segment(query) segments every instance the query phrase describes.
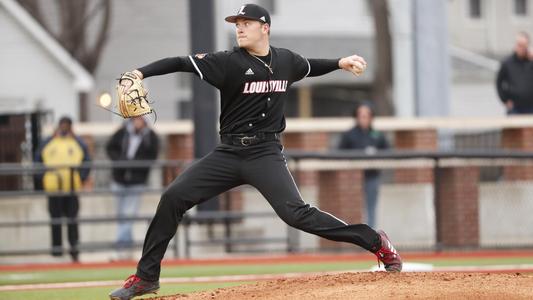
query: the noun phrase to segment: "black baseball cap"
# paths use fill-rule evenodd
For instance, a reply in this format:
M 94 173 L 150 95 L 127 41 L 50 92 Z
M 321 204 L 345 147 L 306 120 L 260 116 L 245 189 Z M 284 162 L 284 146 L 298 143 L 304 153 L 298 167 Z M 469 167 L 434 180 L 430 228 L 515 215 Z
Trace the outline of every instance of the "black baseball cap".
M 232 23 L 236 23 L 236 18 L 242 18 L 259 21 L 271 25 L 271 21 L 270 16 L 268 12 L 265 8 L 255 4 L 246 4 L 241 6 L 239 10 L 236 15 L 229 16 L 225 18 L 225 21 Z

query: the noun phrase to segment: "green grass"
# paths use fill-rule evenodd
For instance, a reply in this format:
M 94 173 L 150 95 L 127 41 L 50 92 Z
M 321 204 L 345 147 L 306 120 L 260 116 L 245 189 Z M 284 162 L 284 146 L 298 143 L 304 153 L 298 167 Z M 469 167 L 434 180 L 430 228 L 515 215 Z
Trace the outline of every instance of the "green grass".
M 106 299 L 109 292 L 113 290 L 113 287 L 96 287 L 92 288 L 74 288 L 55 290 L 14 291 L 12 292 L 0 292 L 0 299 L 5 300 L 72 300 L 83 300 Z M 232 282 L 228 283 L 206 283 L 176 284 L 167 284 L 161 287 L 161 289 L 158 295 L 171 295 L 181 293 L 187 293 L 214 289 L 239 285 L 246 284 L 242 282 Z M 149 298 L 155 296 L 152 294 L 136 299 Z
M 163 267 L 161 277 L 187 277 L 254 274 L 275 274 L 293 272 L 312 272 L 354 270 L 365 270 L 375 265 L 376 261 L 370 260 L 369 261 L 343 262 L 272 264 L 253 264 L 245 265 L 235 264 L 227 265 L 171 266 Z M 135 272 L 135 268 L 103 268 L 101 269 L 68 269 L 41 271 L 0 272 L 0 285 L 42 283 L 92 281 L 121 280 Z M 478 259 L 462 258 L 428 259 L 407 260 L 407 262 L 428 263 L 438 266 L 474 266 L 520 264 L 533 264 L 533 257 L 512 257 L 510 258 L 482 258 Z
M 368 261 L 299 263 L 275 264 L 251 264 L 211 265 L 163 266 L 162 277 L 187 277 L 256 274 L 276 274 L 294 272 L 311 272 L 357 270 L 367 270 L 377 263 L 373 260 Z M 0 272 L 0 285 L 87 281 L 122 280 L 134 272 L 134 268 L 122 268 L 82 269 L 70 269 L 39 271 Z M 69 299 L 105 299 L 113 287 L 96 287 L 94 288 L 76 288 L 48 290 L 0 292 L 0 300 L 43 300 L 52 299 L 56 300 Z M 426 263 L 436 266 L 477 266 L 498 265 L 533 264 L 533 257 L 501 257 L 499 258 L 434 258 L 409 260 L 405 262 Z M 201 283 L 179 284 L 163 284 L 160 294 L 165 295 L 180 293 L 186 293 L 244 284 L 240 282 L 232 282 L 228 283 Z
M 190 277 L 207 276 L 230 275 L 283 273 L 294 272 L 314 272 L 344 270 L 359 269 L 367 269 L 374 264 L 370 262 L 345 262 L 313 263 L 271 264 L 229 265 L 176 266 L 163 267 L 161 277 Z M 135 268 L 113 268 L 111 269 L 69 269 L 42 271 L 6 272 L 0 272 L 0 285 L 63 282 L 95 281 L 100 280 L 122 280 L 131 274 L 135 272 Z

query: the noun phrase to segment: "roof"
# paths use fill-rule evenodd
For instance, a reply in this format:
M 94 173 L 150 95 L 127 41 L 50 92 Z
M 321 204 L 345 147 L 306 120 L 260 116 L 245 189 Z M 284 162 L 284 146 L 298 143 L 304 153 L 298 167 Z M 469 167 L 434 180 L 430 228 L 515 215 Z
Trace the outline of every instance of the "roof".
M 453 81 L 457 83 L 484 82 L 488 82 L 493 83 L 496 75 L 500 67 L 500 62 L 490 57 L 455 46 L 449 46 L 452 68 Z
M 0 0 L 0 7 L 4 8 L 28 33 L 50 53 L 52 57 L 56 59 L 58 63 L 64 67 L 74 78 L 74 88 L 81 92 L 88 92 L 93 88 L 94 84 L 93 76 L 75 59 L 37 22 L 31 15 L 14 0 Z

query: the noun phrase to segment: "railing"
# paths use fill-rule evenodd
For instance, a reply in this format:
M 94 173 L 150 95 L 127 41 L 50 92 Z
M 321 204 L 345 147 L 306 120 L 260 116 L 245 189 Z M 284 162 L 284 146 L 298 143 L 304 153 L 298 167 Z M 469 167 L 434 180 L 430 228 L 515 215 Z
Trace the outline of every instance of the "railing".
M 289 236 L 246 238 L 234 237 L 232 233 L 232 226 L 238 221 L 248 218 L 269 218 L 278 217 L 273 211 L 259 212 L 237 212 L 220 210 L 222 211 L 198 211 L 194 213 L 186 213 L 183 217 L 181 224 L 183 225 L 184 257 L 190 257 L 192 246 L 204 246 L 223 245 L 226 252 L 233 252 L 234 245 L 256 243 L 264 243 L 284 244 L 287 251 L 291 251 L 291 244 Z M 160 168 L 163 172 L 162 176 L 174 178 L 178 175 L 177 169 L 187 168 L 187 163 L 183 161 L 165 160 L 155 161 L 95 161 L 74 167 L 67 165 L 59 165 L 51 168 L 39 163 L 29 164 L 0 164 L 0 176 L 18 176 L 27 177 L 22 181 L 28 183 L 24 190 L 8 191 L 0 191 L 0 201 L 19 196 L 31 197 L 48 195 L 45 191 L 34 190 L 31 183 L 34 176 L 56 168 L 69 168 L 71 176 L 76 170 L 87 168 L 93 171 L 110 170 L 114 168 Z M 46 220 L 0 221 L 0 229 L 7 228 L 42 227 L 59 224 L 78 224 L 87 225 L 94 224 L 117 223 L 122 221 L 143 222 L 149 223 L 154 215 L 146 216 L 139 215 L 134 217 L 101 216 L 97 217 L 80 217 L 68 219 L 60 218 L 53 218 Z M 143 242 L 137 241 L 129 245 L 118 245 L 114 242 L 98 242 L 82 243 L 76 248 L 81 252 L 89 252 L 129 248 L 133 249 L 141 247 Z M 0 250 L 0 256 L 46 254 L 51 253 L 52 248 L 43 247 L 35 249 Z M 81 196 L 88 195 L 109 195 L 113 193 L 109 187 L 86 190 L 62 192 L 55 192 L 54 195 L 68 195 L 74 193 Z M 206 226 L 209 232 L 207 240 L 197 240 L 191 238 L 190 230 L 193 225 Z M 179 237 L 175 237 L 169 246 L 173 252 L 174 257 L 180 257 Z M 224 232 L 224 238 L 216 238 L 212 233 L 213 225 L 222 224 Z M 164 186 L 159 187 L 146 187 L 144 194 L 156 193 L 161 194 L 164 190 Z M 170 170 L 170 174 L 164 174 L 166 170 Z M 227 199 L 226 203 L 232 200 Z
M 478 151 L 430 152 L 379 152 L 372 155 L 355 151 L 308 152 L 298 151 L 289 151 L 285 153 L 297 180 L 300 171 L 334 170 L 341 169 L 387 169 L 428 168 L 433 170 L 433 187 L 439 187 L 442 169 L 455 166 L 465 166 L 492 167 L 533 165 L 533 152 L 495 151 L 490 152 Z M 190 257 L 192 247 L 201 246 L 223 245 L 226 252 L 234 252 L 236 245 L 251 244 L 282 244 L 285 251 L 290 252 L 303 250 L 298 247 L 298 243 L 288 229 L 286 236 L 262 237 L 247 238 L 243 237 L 235 237 L 232 233 L 232 226 L 242 219 L 277 218 L 273 211 L 255 212 L 240 212 L 224 210 L 216 212 L 199 212 L 186 214 L 182 220 L 184 245 L 184 256 Z M 82 166 L 95 170 L 119 167 L 148 167 L 165 169 L 168 168 L 173 170 L 172 178 L 177 174 L 176 169 L 186 167 L 185 162 L 160 160 L 148 162 L 93 162 Z M 0 164 L 0 176 L 10 175 L 29 176 L 48 170 L 44 166 L 35 164 L 24 165 L 8 164 Z M 120 218 L 113 216 L 100 216 L 98 217 L 81 217 L 67 221 L 82 224 L 94 224 L 115 223 L 119 221 L 149 222 L 153 216 L 140 216 L 129 218 Z M 190 234 L 191 225 L 206 225 L 209 229 L 212 224 L 222 224 L 224 232 L 222 238 L 209 234 L 207 240 L 193 239 Z M 38 220 L 6 221 L 0 222 L 0 228 L 17 228 L 47 226 L 60 223 L 62 219 Z M 433 248 L 437 250 L 442 249 L 443 239 L 441 235 L 439 206 L 441 193 L 433 192 L 433 200 L 435 211 L 435 219 L 436 241 Z M 88 252 L 114 249 L 118 246 L 114 243 L 97 242 L 80 244 L 79 250 Z M 21 190 L 23 191 L 0 191 L 0 200 L 9 199 L 15 196 L 45 196 L 43 191 Z M 25 255 L 50 253 L 50 248 L 40 248 L 36 249 L 18 249 L 0 252 L 0 256 L 13 255 Z M 111 194 L 110 188 L 97 188 L 89 191 L 79 191 L 79 195 Z M 171 246 L 175 257 L 180 257 L 179 239 L 175 238 Z M 147 193 L 162 193 L 163 187 L 153 188 L 147 188 Z M 531 246 L 530 240 L 519 246 Z M 142 244 L 137 242 L 132 246 L 136 248 Z
M 489 149 L 490 151 L 471 150 L 455 151 L 382 151 L 374 154 L 370 154 L 358 151 L 333 151 L 323 152 L 291 151 L 286 154 L 290 161 L 289 165 L 298 178 L 298 171 L 313 171 L 317 172 L 331 170 L 370 169 L 391 170 L 424 168 L 431 170 L 433 191 L 432 201 L 435 211 L 434 227 L 436 235 L 433 249 L 438 251 L 448 247 L 444 246 L 442 222 L 439 218 L 443 214 L 439 210 L 443 201 L 442 194 L 437 190 L 441 185 L 443 168 L 458 167 L 501 168 L 513 167 L 530 168 L 533 175 L 533 152 L 498 150 Z M 503 241 L 487 246 L 491 248 L 508 247 L 533 247 L 533 238 L 529 237 L 518 242 L 507 243 Z M 533 187 L 533 178 L 516 181 Z M 504 180 L 501 175 L 490 180 L 497 182 Z M 533 207 L 533 198 L 530 197 L 528 208 Z M 508 222 L 511 220 L 496 220 L 494 222 Z M 508 209 L 519 209 L 521 208 L 508 207 Z

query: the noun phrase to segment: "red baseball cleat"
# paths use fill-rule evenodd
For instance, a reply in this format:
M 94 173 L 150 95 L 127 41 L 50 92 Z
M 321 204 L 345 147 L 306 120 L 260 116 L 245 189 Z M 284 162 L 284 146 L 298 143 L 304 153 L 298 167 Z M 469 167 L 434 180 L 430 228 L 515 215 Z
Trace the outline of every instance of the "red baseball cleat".
M 147 294 L 152 293 L 156 294 L 159 289 L 159 281 L 146 281 L 140 278 L 135 275 L 130 275 L 126 280 L 124 284 L 121 288 L 115 290 L 109 294 L 110 300 L 129 300 L 135 297 Z
M 386 271 L 391 272 L 401 272 L 402 268 L 402 260 L 400 256 L 393 246 L 385 232 L 382 229 L 377 231 L 381 239 L 381 247 L 375 254 L 378 259 L 378 266 L 380 261 L 384 264 Z

